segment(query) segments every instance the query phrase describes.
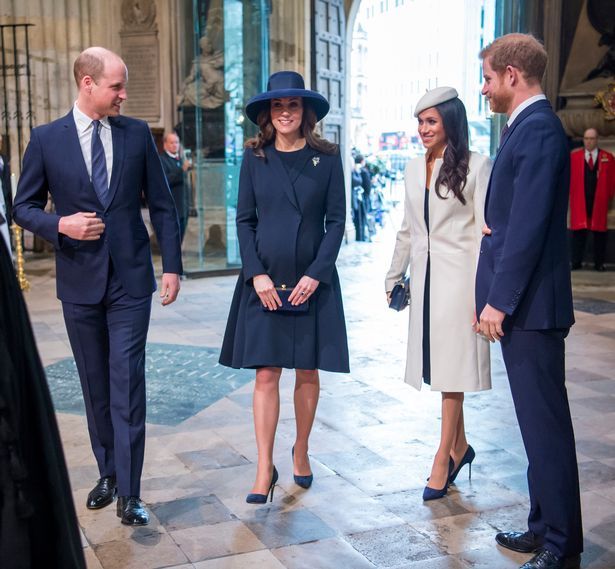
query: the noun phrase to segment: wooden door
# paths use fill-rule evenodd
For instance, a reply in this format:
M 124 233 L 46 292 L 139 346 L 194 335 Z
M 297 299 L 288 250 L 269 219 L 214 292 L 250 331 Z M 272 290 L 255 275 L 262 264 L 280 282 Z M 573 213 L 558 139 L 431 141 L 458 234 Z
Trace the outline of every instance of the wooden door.
M 323 123 L 323 136 L 329 140 L 341 145 L 343 140 L 344 116 L 343 111 L 345 94 L 344 90 L 345 60 L 345 17 L 343 0 L 312 0 L 312 87 L 326 97 L 330 104 L 330 111 Z

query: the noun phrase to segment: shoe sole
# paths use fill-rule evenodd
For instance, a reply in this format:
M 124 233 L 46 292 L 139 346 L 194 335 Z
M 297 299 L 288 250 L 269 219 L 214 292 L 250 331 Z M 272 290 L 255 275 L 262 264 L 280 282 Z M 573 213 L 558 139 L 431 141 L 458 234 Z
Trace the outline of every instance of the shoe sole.
M 517 548 L 513 546 L 502 543 L 498 540 L 496 538 L 496 543 L 500 546 L 509 550 L 521 553 L 534 553 L 539 551 L 543 547 L 542 544 L 538 545 L 536 545 L 534 549 L 526 548 Z

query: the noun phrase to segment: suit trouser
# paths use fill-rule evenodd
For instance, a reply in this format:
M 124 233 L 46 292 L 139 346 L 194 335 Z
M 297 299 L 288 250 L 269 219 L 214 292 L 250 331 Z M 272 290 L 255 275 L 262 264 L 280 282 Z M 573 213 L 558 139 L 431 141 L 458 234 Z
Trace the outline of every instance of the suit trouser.
M 582 230 L 573 230 L 572 235 L 571 260 L 574 265 L 580 265 L 583 261 L 588 233 L 591 233 L 593 238 L 593 261 L 595 266 L 599 266 L 604 264 L 606 256 L 607 232 Z
M 565 384 L 565 349 L 564 340 L 568 330 L 554 330 L 532 331 L 512 330 L 505 333 L 501 343 L 516 413 L 528 459 L 528 484 L 530 497 L 529 530 L 544 539 L 545 547 L 558 556 L 576 555 L 583 550 L 580 496 L 574 434 Z
M 66 326 L 81 382 L 91 443 L 101 476 L 116 476 L 119 496 L 139 496 L 144 454 L 146 402 L 145 389 L 145 347 L 151 309 L 151 297 L 133 298 L 126 294 L 110 263 L 108 285 L 103 299 L 97 304 L 86 305 L 63 302 L 63 309 Z

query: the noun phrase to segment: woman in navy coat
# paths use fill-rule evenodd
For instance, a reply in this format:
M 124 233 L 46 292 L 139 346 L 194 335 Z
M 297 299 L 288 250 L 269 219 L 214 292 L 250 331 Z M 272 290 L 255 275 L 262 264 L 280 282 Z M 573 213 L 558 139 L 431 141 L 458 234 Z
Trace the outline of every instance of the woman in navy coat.
M 304 88 L 303 78 L 295 72 L 283 71 L 270 76 L 267 91 L 252 98 L 246 106 L 246 115 L 260 127 L 257 136 L 247 141 L 240 176 L 236 223 L 243 267 L 235 289 L 219 362 L 228 367 L 257 369 L 253 404 L 258 460 L 256 480 L 247 502 L 264 503 L 279 477 L 272 458 L 275 434 L 279 415 L 279 380 L 283 368 L 295 369 L 296 378 L 294 397 L 297 431 L 293 452 L 294 482 L 307 489 L 313 480 L 308 457 L 308 440 L 314 419 L 319 395 L 319 369 L 335 372 L 349 372 L 348 350 L 341 291 L 335 263 L 344 233 L 346 208 L 342 165 L 338 147 L 316 135 L 315 126 L 329 111 L 329 103 L 319 94 Z

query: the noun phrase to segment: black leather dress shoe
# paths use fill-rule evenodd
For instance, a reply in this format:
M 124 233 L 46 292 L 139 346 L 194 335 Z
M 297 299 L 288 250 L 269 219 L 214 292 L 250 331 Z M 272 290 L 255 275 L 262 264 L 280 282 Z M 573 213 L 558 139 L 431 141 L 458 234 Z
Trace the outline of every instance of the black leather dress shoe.
M 518 552 L 527 553 L 531 553 L 541 549 L 543 545 L 543 540 L 530 531 L 522 533 L 520 532 L 504 532 L 496 534 L 496 542 L 500 545 L 508 549 Z
M 571 263 L 571 271 L 581 270 L 582 268 L 582 263 Z
M 121 523 L 125 525 L 130 525 L 134 526 L 147 525 L 149 522 L 149 515 L 142 502 L 138 496 L 119 496 L 117 503 L 117 516 L 121 518 Z
M 533 558 L 520 567 L 520 569 L 580 569 L 580 555 L 568 557 L 559 557 L 545 549 L 536 554 Z
M 606 270 L 606 268 L 604 264 L 597 264 L 594 266 L 594 270 L 600 272 L 605 272 Z
M 87 509 L 100 509 L 112 503 L 115 497 L 117 489 L 115 476 L 106 476 L 99 479 L 96 485 L 88 495 L 86 505 Z

